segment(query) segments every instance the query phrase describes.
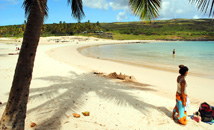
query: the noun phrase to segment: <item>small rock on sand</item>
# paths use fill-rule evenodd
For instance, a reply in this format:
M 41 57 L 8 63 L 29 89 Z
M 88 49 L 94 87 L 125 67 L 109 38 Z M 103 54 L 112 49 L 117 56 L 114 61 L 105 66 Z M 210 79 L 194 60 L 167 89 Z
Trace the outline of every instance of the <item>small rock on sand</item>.
M 30 127 L 32 127 L 36 126 L 36 123 L 31 123 Z
M 74 113 L 71 114 L 76 118 L 80 118 L 80 114 Z
M 81 113 L 85 116 L 89 116 L 90 114 L 90 112 L 86 111 Z

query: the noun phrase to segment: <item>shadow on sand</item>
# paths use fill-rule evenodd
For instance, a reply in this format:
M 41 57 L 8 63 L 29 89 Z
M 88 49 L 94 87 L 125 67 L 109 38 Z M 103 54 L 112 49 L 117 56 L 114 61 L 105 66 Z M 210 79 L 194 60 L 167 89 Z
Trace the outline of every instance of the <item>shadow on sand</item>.
M 34 88 L 30 89 L 30 94 L 29 101 L 33 103 L 35 101 L 39 101 L 44 102 L 36 107 L 28 110 L 28 114 L 35 112 L 36 113 L 41 114 L 41 116 L 47 115 L 46 120 L 40 122 L 36 122 L 38 123 L 36 129 L 40 130 L 44 130 L 46 128 L 59 130 L 61 127 L 60 121 L 71 116 L 71 113 L 78 111 L 79 108 L 81 108 L 87 100 L 85 94 L 90 92 L 94 92 L 100 98 L 110 102 L 113 100 L 117 105 L 122 106 L 130 106 L 142 113 L 146 114 L 148 109 L 152 108 L 162 112 L 170 118 L 171 112 L 164 107 L 157 107 L 153 105 L 146 103 L 139 99 L 138 95 L 134 95 L 130 92 L 134 89 L 145 91 L 154 91 L 150 85 L 146 84 L 139 84 L 142 86 L 135 87 L 131 87 L 124 83 L 118 83 L 108 79 L 94 75 L 90 74 L 83 74 L 79 75 L 71 72 L 71 77 L 64 77 L 56 76 L 42 77 L 35 79 L 38 80 L 47 81 L 52 83 L 52 85 L 40 88 Z M 52 114 L 47 114 L 51 112 Z

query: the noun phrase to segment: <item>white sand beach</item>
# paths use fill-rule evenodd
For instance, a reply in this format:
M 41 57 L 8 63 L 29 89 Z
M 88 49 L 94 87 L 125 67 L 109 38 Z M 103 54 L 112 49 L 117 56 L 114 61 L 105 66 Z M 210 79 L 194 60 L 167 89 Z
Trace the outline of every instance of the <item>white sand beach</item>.
M 89 37 L 70 36 L 68 37 L 51 37 L 41 38 L 38 46 L 30 92 L 26 122 L 26 130 L 139 130 L 150 129 L 154 130 L 177 129 L 202 129 L 210 130 L 214 128 L 214 125 L 210 125 L 202 122 L 198 123 L 188 117 L 188 124 L 185 126 L 180 125 L 170 118 L 175 104 L 176 80 L 178 73 L 155 69 L 128 65 L 121 63 L 88 57 L 84 56 L 78 52 L 78 48 L 95 45 L 123 43 L 140 42 L 155 42 L 153 41 L 134 40 L 130 41 L 121 41 L 107 40 Z M 0 91 L 0 100 L 2 103 L 0 106 L 0 118 L 6 105 L 18 56 L 19 55 L 8 55 L 8 53 L 16 53 L 16 47 L 20 47 L 22 39 L 4 39 L 0 38 Z M 188 86 L 187 91 L 190 101 L 190 107 L 188 113 L 189 116 L 198 110 L 200 103 L 206 102 L 214 106 L 214 97 L 213 93 L 214 89 L 214 80 L 189 74 L 186 79 Z M 118 80 L 107 79 L 93 74 L 94 71 L 107 74 L 115 72 L 134 76 L 140 84 L 125 83 Z M 89 111 L 91 116 L 85 116 L 81 114 L 85 111 Z M 73 117 L 72 113 L 77 113 L 81 115 L 80 118 Z M 36 126 L 30 127 L 30 123 L 36 123 Z

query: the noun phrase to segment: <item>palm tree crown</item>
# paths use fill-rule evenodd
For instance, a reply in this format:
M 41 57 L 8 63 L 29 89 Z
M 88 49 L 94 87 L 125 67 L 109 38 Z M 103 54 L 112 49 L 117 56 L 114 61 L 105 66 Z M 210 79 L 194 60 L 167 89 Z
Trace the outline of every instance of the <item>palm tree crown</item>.
M 159 16 L 159 9 L 161 6 L 161 0 L 130 0 L 129 3 L 131 6 L 134 14 L 140 16 L 140 19 L 144 20 L 148 20 L 150 21 L 155 18 Z
M 71 7 L 72 13 L 71 15 L 79 21 L 85 16 L 83 9 L 83 5 L 82 0 L 67 0 L 68 6 L 70 3 Z M 41 11 L 42 13 L 43 11 L 46 17 L 48 14 L 48 9 L 47 5 L 44 1 L 38 0 L 24 0 L 22 7 L 25 9 L 25 16 L 28 17 L 29 13 L 30 13 L 33 2 L 36 1 L 38 4 Z
M 192 3 L 195 3 L 198 8 L 202 10 L 201 11 L 206 13 L 209 8 L 210 8 L 209 16 L 213 15 L 212 16 L 213 18 L 214 13 L 214 9 L 213 8 L 214 4 L 214 0 L 188 0 Z

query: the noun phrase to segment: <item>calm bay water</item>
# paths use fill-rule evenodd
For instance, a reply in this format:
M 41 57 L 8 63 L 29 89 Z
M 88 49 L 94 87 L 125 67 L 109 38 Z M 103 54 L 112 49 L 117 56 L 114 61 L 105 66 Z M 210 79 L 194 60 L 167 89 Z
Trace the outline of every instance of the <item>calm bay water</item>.
M 189 72 L 193 74 L 198 74 L 210 78 L 214 79 L 214 41 L 182 41 L 175 42 L 163 42 L 140 44 L 139 43 L 133 44 L 125 44 L 107 45 L 91 47 L 82 50 L 81 54 L 88 56 L 95 57 L 99 57 L 103 59 L 115 60 L 129 63 L 137 65 L 143 65 L 160 68 L 161 69 L 165 69 L 174 71 L 178 71 L 178 65 L 183 64 L 189 67 Z M 174 56 L 171 54 L 174 48 L 176 52 Z

